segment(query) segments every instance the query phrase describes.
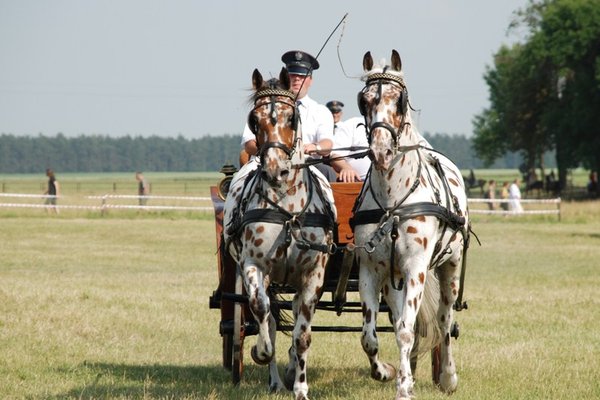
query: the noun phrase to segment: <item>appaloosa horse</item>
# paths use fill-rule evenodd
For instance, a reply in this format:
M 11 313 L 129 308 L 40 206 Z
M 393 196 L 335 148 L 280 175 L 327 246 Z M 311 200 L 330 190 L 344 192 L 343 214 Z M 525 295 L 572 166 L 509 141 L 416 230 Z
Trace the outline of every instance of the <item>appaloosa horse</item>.
M 358 95 L 358 106 L 365 119 L 372 161 L 372 167 L 357 201 L 353 218 L 357 261 L 360 266 L 360 293 L 363 310 L 362 346 L 371 363 L 371 377 L 382 382 L 396 378 L 397 399 L 407 399 L 414 396 L 413 389 L 414 382 L 410 364 L 411 351 L 419 334 L 419 348 L 426 342 L 425 337 L 435 345 L 441 343 L 441 372 L 434 380 L 444 392 L 453 392 L 457 387 L 458 381 L 450 344 L 454 304 L 458 297 L 463 256 L 468 244 L 469 226 L 465 187 L 459 169 L 443 155 L 433 150 L 412 124 L 408 104 L 408 94 L 398 53 L 393 50 L 390 65 L 374 65 L 370 52 L 366 53 L 363 60 L 365 86 Z M 400 357 L 399 370 L 390 364 L 380 361 L 375 327 L 381 292 L 390 308 Z
M 248 296 L 250 309 L 259 326 L 257 344 L 251 348 L 251 357 L 259 364 L 270 364 L 270 389 L 275 392 L 283 387 L 275 361 L 275 345 L 276 323 L 272 313 L 268 289 L 271 282 L 289 285 L 296 290 L 293 300 L 294 325 L 288 363 L 284 379 L 285 386 L 294 393 L 296 399 L 307 399 L 308 388 L 306 370 L 311 337 L 311 321 L 319 298 L 330 253 L 334 247 L 333 232 L 335 228 L 336 212 L 330 186 L 319 172 L 305 165 L 300 122 L 287 70 L 283 68 L 278 79 L 265 82 L 259 71 L 255 70 L 252 78 L 254 90 L 252 98 L 254 106 L 248 117 L 248 125 L 256 136 L 259 151 L 257 157 L 259 161 L 251 161 L 243 167 L 233 179 L 224 207 L 225 241 L 243 276 L 244 286 Z

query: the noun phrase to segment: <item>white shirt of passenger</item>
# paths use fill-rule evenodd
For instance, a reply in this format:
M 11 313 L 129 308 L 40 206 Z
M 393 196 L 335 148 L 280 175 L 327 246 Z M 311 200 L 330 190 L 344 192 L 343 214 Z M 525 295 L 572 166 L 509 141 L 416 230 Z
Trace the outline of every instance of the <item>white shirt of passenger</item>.
M 368 150 L 369 146 L 364 125 L 364 118 L 360 117 L 355 117 L 337 123 L 334 132 L 334 148 L 340 148 L 355 147 L 359 146 L 365 148 L 353 151 L 345 150 L 334 150 L 331 157 L 342 156 L 347 156 L 351 154 Z M 367 156 L 358 159 L 354 158 L 347 158 L 346 160 L 350 165 L 359 175 L 362 181 L 364 180 L 370 167 L 371 163 L 369 158 Z

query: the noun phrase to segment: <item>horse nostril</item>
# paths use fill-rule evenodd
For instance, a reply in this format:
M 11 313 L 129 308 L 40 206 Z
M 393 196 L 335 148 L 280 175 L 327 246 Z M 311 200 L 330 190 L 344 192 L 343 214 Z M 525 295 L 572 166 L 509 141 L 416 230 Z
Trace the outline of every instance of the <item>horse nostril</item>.
M 282 170 L 280 174 L 282 179 L 287 179 L 287 178 L 289 175 L 289 170 L 285 169 L 286 170 Z
M 386 154 L 385 154 L 388 159 L 392 157 L 393 155 L 393 154 L 392 150 L 388 149 L 387 148 Z

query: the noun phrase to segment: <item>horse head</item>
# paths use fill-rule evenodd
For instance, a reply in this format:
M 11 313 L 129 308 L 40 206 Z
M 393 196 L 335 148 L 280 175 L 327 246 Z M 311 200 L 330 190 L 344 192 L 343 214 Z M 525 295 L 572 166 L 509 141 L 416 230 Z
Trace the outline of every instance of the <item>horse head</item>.
M 370 148 L 370 154 L 374 166 L 377 170 L 384 171 L 389 168 L 401 145 L 409 144 L 404 137 L 410 125 L 410 116 L 408 110 L 408 93 L 403 77 L 401 60 L 397 50 L 392 50 L 391 64 L 386 66 L 385 62 L 375 66 L 370 51 L 364 54 L 363 63 L 365 87 L 359 92 L 357 98 L 359 110 L 364 117 Z
M 298 123 L 298 115 L 295 103 L 295 95 L 290 90 L 290 81 L 287 69 L 282 68 L 278 79 L 275 78 L 265 81 L 259 71 L 255 68 L 252 78 L 254 92 L 251 97 L 254 105 L 248 116 L 248 126 L 255 135 L 258 149 L 258 156 L 261 161 L 261 175 L 271 186 L 280 186 L 288 177 L 290 173 L 292 156 L 302 152 L 296 152 Z

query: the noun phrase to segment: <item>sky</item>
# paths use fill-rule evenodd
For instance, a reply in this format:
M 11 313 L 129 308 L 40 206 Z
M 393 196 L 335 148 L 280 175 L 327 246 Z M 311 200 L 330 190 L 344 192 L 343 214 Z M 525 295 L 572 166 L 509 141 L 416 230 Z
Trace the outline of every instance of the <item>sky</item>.
M 392 49 L 396 49 L 401 57 L 412 106 L 417 109 L 416 122 L 421 132 L 472 135 L 472 118 L 489 106 L 488 91 L 483 76 L 502 44 L 511 44 L 521 39 L 506 31 L 515 11 L 526 6 L 528 0 L 346 0 L 308 0 L 297 2 L 274 0 L 0 0 L 0 134 L 55 136 L 58 132 L 70 137 L 83 135 L 187 137 L 196 138 L 208 135 L 241 134 L 250 107 L 247 100 L 250 93 L 252 72 L 256 68 L 265 76 L 277 77 L 282 66 L 281 55 L 288 50 L 304 50 L 316 56 L 330 34 L 347 13 L 346 18 L 321 52 L 309 96 L 321 103 L 334 99 L 345 102 L 344 118 L 359 116 L 355 97 L 361 89 L 362 57 L 370 50 L 375 60 L 390 58 Z

